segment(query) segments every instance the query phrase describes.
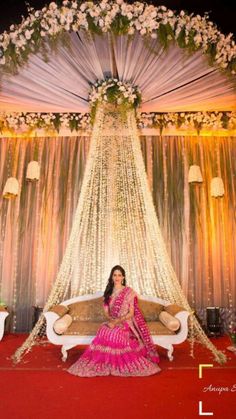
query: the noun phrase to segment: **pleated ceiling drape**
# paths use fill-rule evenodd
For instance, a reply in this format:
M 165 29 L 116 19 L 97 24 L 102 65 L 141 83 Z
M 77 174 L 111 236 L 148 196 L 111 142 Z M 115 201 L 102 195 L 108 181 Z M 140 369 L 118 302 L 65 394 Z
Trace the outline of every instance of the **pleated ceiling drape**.
M 165 50 L 154 39 L 148 47 L 140 35 L 136 34 L 132 40 L 128 40 L 127 36 L 119 36 L 113 39 L 111 35 L 97 36 L 88 40 L 88 36 L 81 32 L 69 34 L 70 40 L 70 47 L 59 46 L 56 53 L 52 51 L 49 54 L 49 61 L 45 62 L 39 55 L 31 55 L 26 66 L 20 69 L 18 75 L 11 76 L 3 75 L 0 99 L 0 111 L 36 112 L 85 112 L 89 111 L 88 96 L 90 84 L 107 76 L 118 76 L 121 80 L 130 81 L 140 87 L 142 94 L 142 111 L 152 112 L 230 110 L 236 110 L 236 95 L 232 81 L 213 67 L 209 66 L 206 57 L 200 50 L 192 55 L 174 45 Z

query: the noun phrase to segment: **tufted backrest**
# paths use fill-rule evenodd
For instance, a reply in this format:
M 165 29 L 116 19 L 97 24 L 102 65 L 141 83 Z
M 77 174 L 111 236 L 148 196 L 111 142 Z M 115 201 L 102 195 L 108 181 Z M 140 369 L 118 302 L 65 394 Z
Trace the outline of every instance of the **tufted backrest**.
M 106 319 L 103 308 L 103 297 L 99 297 L 99 298 L 83 301 L 76 302 L 72 304 L 68 305 L 69 310 L 69 314 L 71 315 L 73 320 L 74 320 L 100 322 L 102 322 L 106 320 Z
M 143 300 L 138 300 L 138 305 L 146 321 L 158 321 L 160 312 L 164 309 L 164 306 L 156 302 L 147 301 Z
M 102 322 L 107 320 L 104 313 L 103 308 L 103 297 L 99 297 L 99 298 L 83 301 L 76 302 L 69 305 L 68 304 L 69 312 L 67 312 L 71 315 L 73 320 L 88 321 L 98 322 Z M 164 306 L 158 303 L 142 300 L 138 300 L 138 305 L 146 321 L 157 321 L 159 317 L 160 312 L 163 310 Z

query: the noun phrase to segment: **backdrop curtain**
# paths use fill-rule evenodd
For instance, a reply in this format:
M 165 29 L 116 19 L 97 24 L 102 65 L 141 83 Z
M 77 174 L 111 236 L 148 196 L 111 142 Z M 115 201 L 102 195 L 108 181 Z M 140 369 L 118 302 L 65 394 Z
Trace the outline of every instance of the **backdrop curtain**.
M 232 310 L 235 303 L 236 249 L 236 142 L 234 137 L 141 136 L 141 145 L 149 182 L 162 232 L 177 276 L 191 306 L 199 310 L 207 306 L 216 305 Z M 15 331 L 29 331 L 32 326 L 32 309 L 34 305 L 43 306 L 54 281 L 64 254 L 79 196 L 90 140 L 87 136 L 70 137 L 18 138 L 2 138 L 0 145 L 0 299 L 6 303 L 13 314 L 11 328 Z M 6 200 L 1 196 L 7 178 L 12 175 L 16 176 L 20 183 L 21 189 L 20 195 L 15 199 Z M 37 183 L 26 182 L 26 171 L 28 162 L 34 158 L 36 149 L 41 168 L 40 179 Z M 210 196 L 210 181 L 213 176 L 221 176 L 224 182 L 225 192 L 224 197 L 217 199 Z M 197 186 L 188 183 L 188 169 L 191 164 L 198 164 L 201 168 L 204 182 Z

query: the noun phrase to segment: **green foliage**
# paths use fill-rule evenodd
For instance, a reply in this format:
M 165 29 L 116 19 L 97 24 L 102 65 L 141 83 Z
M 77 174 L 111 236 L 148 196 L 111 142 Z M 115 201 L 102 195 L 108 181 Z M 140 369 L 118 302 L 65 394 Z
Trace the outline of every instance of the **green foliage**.
M 96 113 L 98 104 L 98 101 L 94 103 L 92 107 L 91 105 L 90 116 L 91 120 L 91 124 L 94 125 Z
M 185 32 L 185 28 L 182 28 L 182 29 L 179 34 L 177 38 L 177 43 L 180 48 L 186 48 Z
M 191 29 L 190 33 L 189 31 L 188 42 L 188 49 L 190 52 L 194 52 L 198 50 L 200 47 L 201 46 L 197 46 L 195 42 L 194 38 L 196 34 L 196 31 L 193 29 Z
M 117 14 L 114 20 L 111 25 L 112 32 L 116 35 L 119 35 L 126 34 L 128 31 L 130 23 L 129 19 L 127 17 L 120 14 Z
M 101 35 L 103 34 L 102 29 L 94 23 L 94 22 L 93 18 L 89 15 L 87 15 L 87 19 L 89 31 L 94 34 Z
M 206 53 L 208 57 L 208 61 L 210 66 L 213 66 L 215 58 L 216 52 L 216 44 L 214 43 L 210 43 L 207 48 Z
M 53 119 L 53 125 L 55 128 L 57 132 L 59 132 L 61 124 L 60 115 L 61 114 L 55 114 L 55 119 Z
M 119 97 L 121 96 L 117 85 L 115 83 L 114 85 L 110 87 L 106 90 L 107 100 L 108 98 L 108 103 L 112 103 L 116 102 Z
M 139 107 L 142 101 L 142 97 L 140 93 L 138 92 L 136 92 L 136 97 L 134 101 L 134 107 L 137 108 Z
M 228 117 L 227 113 L 223 113 L 221 120 L 222 122 L 222 126 L 224 129 L 228 129 L 229 119 L 230 121 L 229 115 Z
M 79 124 L 78 118 L 77 120 L 75 116 L 69 120 L 69 127 L 71 131 L 71 132 L 79 130 L 78 129 L 78 122 Z
M 172 28 L 169 23 L 165 24 L 163 24 L 161 23 L 157 31 L 158 37 L 160 43 L 166 50 L 170 43 L 174 38 L 174 32 Z

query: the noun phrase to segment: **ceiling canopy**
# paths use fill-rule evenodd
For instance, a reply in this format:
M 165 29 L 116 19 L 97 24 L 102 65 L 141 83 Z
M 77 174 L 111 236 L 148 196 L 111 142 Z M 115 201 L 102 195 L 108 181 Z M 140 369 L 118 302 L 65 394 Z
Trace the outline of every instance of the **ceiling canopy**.
M 88 96 L 91 85 L 98 80 L 108 77 L 116 77 L 123 81 L 129 81 L 140 88 L 142 95 L 141 112 L 159 112 L 236 110 L 236 101 L 234 61 L 236 54 L 235 43 L 221 34 L 211 22 L 204 18 L 188 16 L 184 14 L 176 16 L 162 5 L 158 8 L 137 3 L 136 10 L 134 5 L 128 5 L 121 0 L 113 2 L 103 0 L 98 6 L 88 1 L 79 6 L 77 2 L 64 1 L 61 10 L 53 3 L 39 11 L 30 11 L 29 22 L 35 22 L 32 16 L 40 16 L 41 30 L 44 26 L 43 41 L 44 50 L 48 51 L 46 61 L 41 48 L 35 48 L 35 53 L 29 53 L 26 42 L 27 64 L 18 67 L 18 74 L 8 74 L 3 55 L 2 62 L 2 76 L 0 102 L 0 110 L 6 112 L 89 112 Z M 66 26 L 68 36 L 66 44 L 59 42 L 55 51 L 50 47 L 55 23 L 49 23 L 56 17 L 64 31 Z M 118 17 L 129 19 L 126 29 L 115 30 L 110 21 L 109 26 L 106 19 L 116 5 L 116 13 L 113 17 L 113 24 Z M 12 27 L 9 36 L 19 56 L 20 46 L 16 43 L 19 38 L 19 28 Z M 210 39 L 215 39 L 214 65 L 209 65 L 209 52 L 206 46 Z M 23 21 L 20 35 L 30 43 L 34 34 Z M 68 26 L 68 16 L 80 16 L 81 25 Z M 181 49 L 180 34 L 184 27 L 185 33 L 184 43 L 185 47 Z M 0 50 L 5 38 L 5 51 L 7 51 L 6 32 L 0 39 Z M 226 55 L 222 56 L 219 44 L 225 42 Z M 166 24 L 167 37 L 164 41 L 161 34 Z M 195 49 L 187 47 L 193 37 Z M 84 12 L 88 23 L 87 27 L 81 16 Z M 106 10 L 103 14 L 105 23 L 101 22 L 100 12 Z M 230 78 L 229 73 L 221 72 L 223 68 L 230 70 Z M 92 27 L 90 19 L 94 19 Z M 103 29 L 107 23 L 107 30 Z M 134 33 L 130 33 L 131 28 Z

